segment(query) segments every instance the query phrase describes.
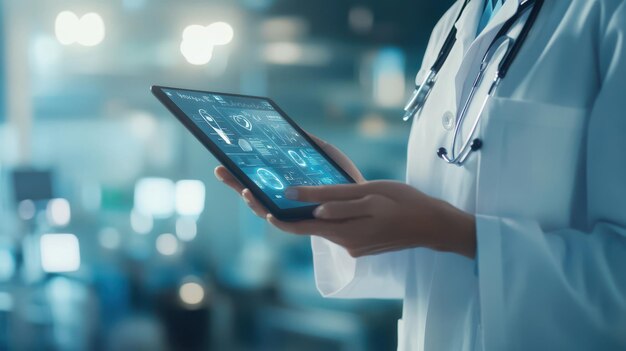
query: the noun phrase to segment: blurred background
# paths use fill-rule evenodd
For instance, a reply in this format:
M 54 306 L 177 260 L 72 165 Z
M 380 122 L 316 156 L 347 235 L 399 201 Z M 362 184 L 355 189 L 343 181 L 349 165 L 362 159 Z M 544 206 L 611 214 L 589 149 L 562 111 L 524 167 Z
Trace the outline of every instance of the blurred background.
M 282 234 L 251 214 L 240 199 L 213 178 L 216 161 L 148 92 L 151 84 L 269 96 L 307 130 L 345 150 L 368 178 L 403 179 L 408 125 L 401 122 L 401 107 L 411 89 L 432 27 L 452 1 L 418 0 L 170 0 L 0 0 L 0 295 L 0 350 L 395 350 L 396 323 L 401 311 L 400 302 L 331 300 L 321 298 L 315 288 L 309 239 Z

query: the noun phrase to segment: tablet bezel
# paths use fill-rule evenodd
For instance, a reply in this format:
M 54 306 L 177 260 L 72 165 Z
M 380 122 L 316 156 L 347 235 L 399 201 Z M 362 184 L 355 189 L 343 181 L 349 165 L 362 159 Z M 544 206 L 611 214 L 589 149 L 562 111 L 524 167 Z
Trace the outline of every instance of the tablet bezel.
M 344 170 L 313 141 L 305 131 L 301 128 L 270 98 L 257 96 L 189 89 L 153 85 L 150 90 L 153 94 L 216 158 L 223 165 L 238 179 L 240 183 L 250 190 L 253 194 L 266 208 L 270 213 L 280 220 L 287 221 L 296 221 L 314 218 L 313 211 L 319 204 L 283 209 L 276 205 L 273 200 L 258 187 L 255 182 L 246 175 L 196 124 L 166 95 L 163 89 L 184 91 L 208 94 L 214 94 L 237 97 L 260 99 L 269 102 L 276 111 L 288 123 L 315 149 L 338 171 L 352 183 L 357 182 Z

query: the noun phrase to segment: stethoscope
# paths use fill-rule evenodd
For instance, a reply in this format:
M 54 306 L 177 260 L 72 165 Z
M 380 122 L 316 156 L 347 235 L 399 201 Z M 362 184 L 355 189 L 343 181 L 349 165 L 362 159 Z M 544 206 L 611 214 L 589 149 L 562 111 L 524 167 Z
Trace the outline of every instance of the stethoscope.
M 493 96 L 497 88 L 508 73 L 510 67 L 520 50 L 534 24 L 543 4 L 543 0 L 524 0 L 513 17 L 506 21 L 492 42 L 483 58 L 479 71 L 461 111 L 456 120 L 452 144 L 449 152 L 444 146 L 437 150 L 437 156 L 449 164 L 461 166 L 470 154 L 481 149 L 483 145 L 482 139 L 474 137 L 478 124 L 489 99 Z M 403 120 L 408 121 L 422 110 L 433 88 L 440 70 L 447 59 L 456 41 L 456 24 L 459 20 L 470 0 L 466 0 L 433 65 L 427 74 L 421 85 L 416 86 L 416 88 L 404 109 L 405 113 Z M 493 81 L 483 102 L 478 115 L 471 128 L 468 136 L 457 153 L 456 149 L 457 143 L 470 106 L 483 79 L 487 68 L 500 48 L 506 44 L 506 52 L 500 62 Z M 507 34 L 515 23 L 526 14 L 526 11 L 531 8 L 533 8 L 517 39 L 510 38 Z

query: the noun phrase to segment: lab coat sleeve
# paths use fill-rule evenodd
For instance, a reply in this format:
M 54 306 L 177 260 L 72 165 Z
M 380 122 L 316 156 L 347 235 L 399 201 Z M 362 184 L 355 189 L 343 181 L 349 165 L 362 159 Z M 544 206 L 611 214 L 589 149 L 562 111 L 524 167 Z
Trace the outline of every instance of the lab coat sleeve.
M 626 161 L 624 154 L 626 147 L 626 32 L 626 4 L 622 2 L 599 41 L 599 71 L 602 82 L 589 119 L 587 139 L 587 231 L 566 229 L 545 233 L 536 221 L 477 215 L 478 267 L 482 333 L 485 350 L 626 350 Z
M 315 277 L 317 288 L 324 297 L 345 298 L 362 298 L 399 299 L 404 296 L 404 286 L 405 272 L 409 253 L 405 251 L 387 253 L 357 258 L 351 257 L 344 248 L 325 239 L 313 236 L 312 242 Z
M 366 298 L 399 299 L 404 297 L 404 283 L 406 276 L 406 271 L 410 258 L 410 250 L 382 254 L 357 258 L 352 258 L 345 249 L 331 242 L 319 237 L 312 237 L 312 245 L 316 283 L 319 291 L 324 297 L 345 298 Z M 419 84 L 430 67 L 435 60 L 439 50 L 459 11 L 463 1 L 458 0 L 440 20 L 433 30 L 423 59 L 422 66 L 416 78 Z

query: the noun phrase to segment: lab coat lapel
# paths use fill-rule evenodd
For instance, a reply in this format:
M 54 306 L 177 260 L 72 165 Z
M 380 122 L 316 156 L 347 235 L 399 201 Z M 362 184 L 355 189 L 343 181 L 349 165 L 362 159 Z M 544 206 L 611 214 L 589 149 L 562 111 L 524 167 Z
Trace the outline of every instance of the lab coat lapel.
M 469 92 L 469 86 L 473 83 L 473 79 L 468 79 L 468 76 L 473 77 L 480 66 L 480 62 L 489 46 L 505 22 L 516 14 L 519 5 L 522 0 L 507 0 L 485 29 L 476 38 L 475 35 L 482 10 L 482 1 L 472 1 L 474 4 L 472 8 L 468 7 L 467 15 L 463 15 L 457 23 L 457 41 L 463 45 L 463 60 L 457 73 L 455 81 L 456 91 L 456 105 L 458 108 Z
M 469 2 L 465 10 L 459 19 L 455 24 L 457 45 L 461 45 L 460 46 L 464 55 L 476 37 L 475 36 L 476 30 L 481 17 L 484 0 L 474 0 Z

